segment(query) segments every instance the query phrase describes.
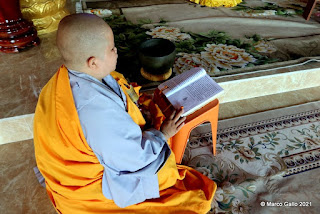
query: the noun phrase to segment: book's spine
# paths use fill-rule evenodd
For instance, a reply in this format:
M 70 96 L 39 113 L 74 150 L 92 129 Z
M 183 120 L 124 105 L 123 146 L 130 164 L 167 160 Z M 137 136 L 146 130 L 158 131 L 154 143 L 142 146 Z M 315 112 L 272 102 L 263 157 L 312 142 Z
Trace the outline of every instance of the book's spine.
M 154 93 L 154 95 L 153 99 L 155 103 L 156 104 L 157 104 L 159 108 L 160 108 L 162 112 L 165 116 L 165 117 L 169 117 L 175 109 L 174 108 L 170 102 L 162 92 L 158 89 L 156 89 Z

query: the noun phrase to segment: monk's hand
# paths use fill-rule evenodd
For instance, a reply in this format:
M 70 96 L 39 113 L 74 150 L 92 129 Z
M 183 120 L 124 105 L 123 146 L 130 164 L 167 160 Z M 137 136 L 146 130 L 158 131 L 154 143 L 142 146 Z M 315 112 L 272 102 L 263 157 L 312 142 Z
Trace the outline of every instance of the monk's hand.
M 162 124 L 160 130 L 164 135 L 167 140 L 175 135 L 182 127 L 185 123 L 184 122 L 186 118 L 187 117 L 181 117 L 184 111 L 182 107 L 179 111 L 177 111 L 175 110 Z

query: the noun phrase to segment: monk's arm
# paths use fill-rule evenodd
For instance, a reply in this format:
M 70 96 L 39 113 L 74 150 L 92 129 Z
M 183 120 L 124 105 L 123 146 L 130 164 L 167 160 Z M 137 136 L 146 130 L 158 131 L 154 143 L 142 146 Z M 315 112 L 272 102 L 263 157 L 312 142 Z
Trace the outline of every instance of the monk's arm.
M 106 198 L 114 200 L 118 206 L 123 207 L 141 202 L 149 198 L 155 198 L 159 197 L 159 190 L 157 172 L 165 162 L 171 152 L 164 136 L 160 131 L 153 129 L 142 132 L 139 126 L 133 121 L 128 113 L 116 103 L 110 100 L 107 106 L 103 106 L 103 109 L 92 108 L 89 104 L 81 109 L 80 117 L 81 125 L 88 143 L 104 167 L 103 184 L 102 189 Z M 92 102 L 97 106 L 98 100 Z

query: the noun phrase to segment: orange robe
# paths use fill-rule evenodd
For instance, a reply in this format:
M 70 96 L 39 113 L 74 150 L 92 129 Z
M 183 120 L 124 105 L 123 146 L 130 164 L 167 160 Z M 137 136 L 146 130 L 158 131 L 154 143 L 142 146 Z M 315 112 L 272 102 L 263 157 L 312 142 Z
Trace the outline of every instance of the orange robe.
M 119 208 L 113 201 L 106 198 L 102 192 L 102 177 L 104 169 L 87 143 L 82 131 L 77 112 L 74 103 L 67 70 L 63 65 L 41 91 L 34 118 L 34 136 L 35 154 L 38 167 L 45 179 L 47 192 L 57 212 L 65 214 L 118 213 L 206 213 L 210 210 L 212 201 L 216 188 L 216 184 L 205 176 L 190 167 L 180 165 L 176 165 L 173 152 L 158 173 L 160 198 L 154 199 L 149 199 L 141 203 L 123 208 Z M 143 126 L 145 122 L 138 108 L 125 93 L 127 97 L 128 113 L 138 125 Z M 114 72 L 111 74 L 118 82 L 123 90 L 126 82 L 121 74 Z

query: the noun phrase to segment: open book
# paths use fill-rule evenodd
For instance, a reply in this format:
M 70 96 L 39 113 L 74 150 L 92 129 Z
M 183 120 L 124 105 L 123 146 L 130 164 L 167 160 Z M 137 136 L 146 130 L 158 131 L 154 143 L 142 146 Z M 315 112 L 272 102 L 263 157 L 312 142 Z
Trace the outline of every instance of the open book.
M 224 90 L 208 75 L 204 69 L 200 67 L 197 67 L 190 70 L 172 78 L 163 83 L 158 86 L 158 88 L 165 96 L 174 108 L 179 109 L 182 105 L 184 108 L 184 114 L 181 116 L 186 116 L 194 112 L 207 104 L 216 98 L 217 95 Z

